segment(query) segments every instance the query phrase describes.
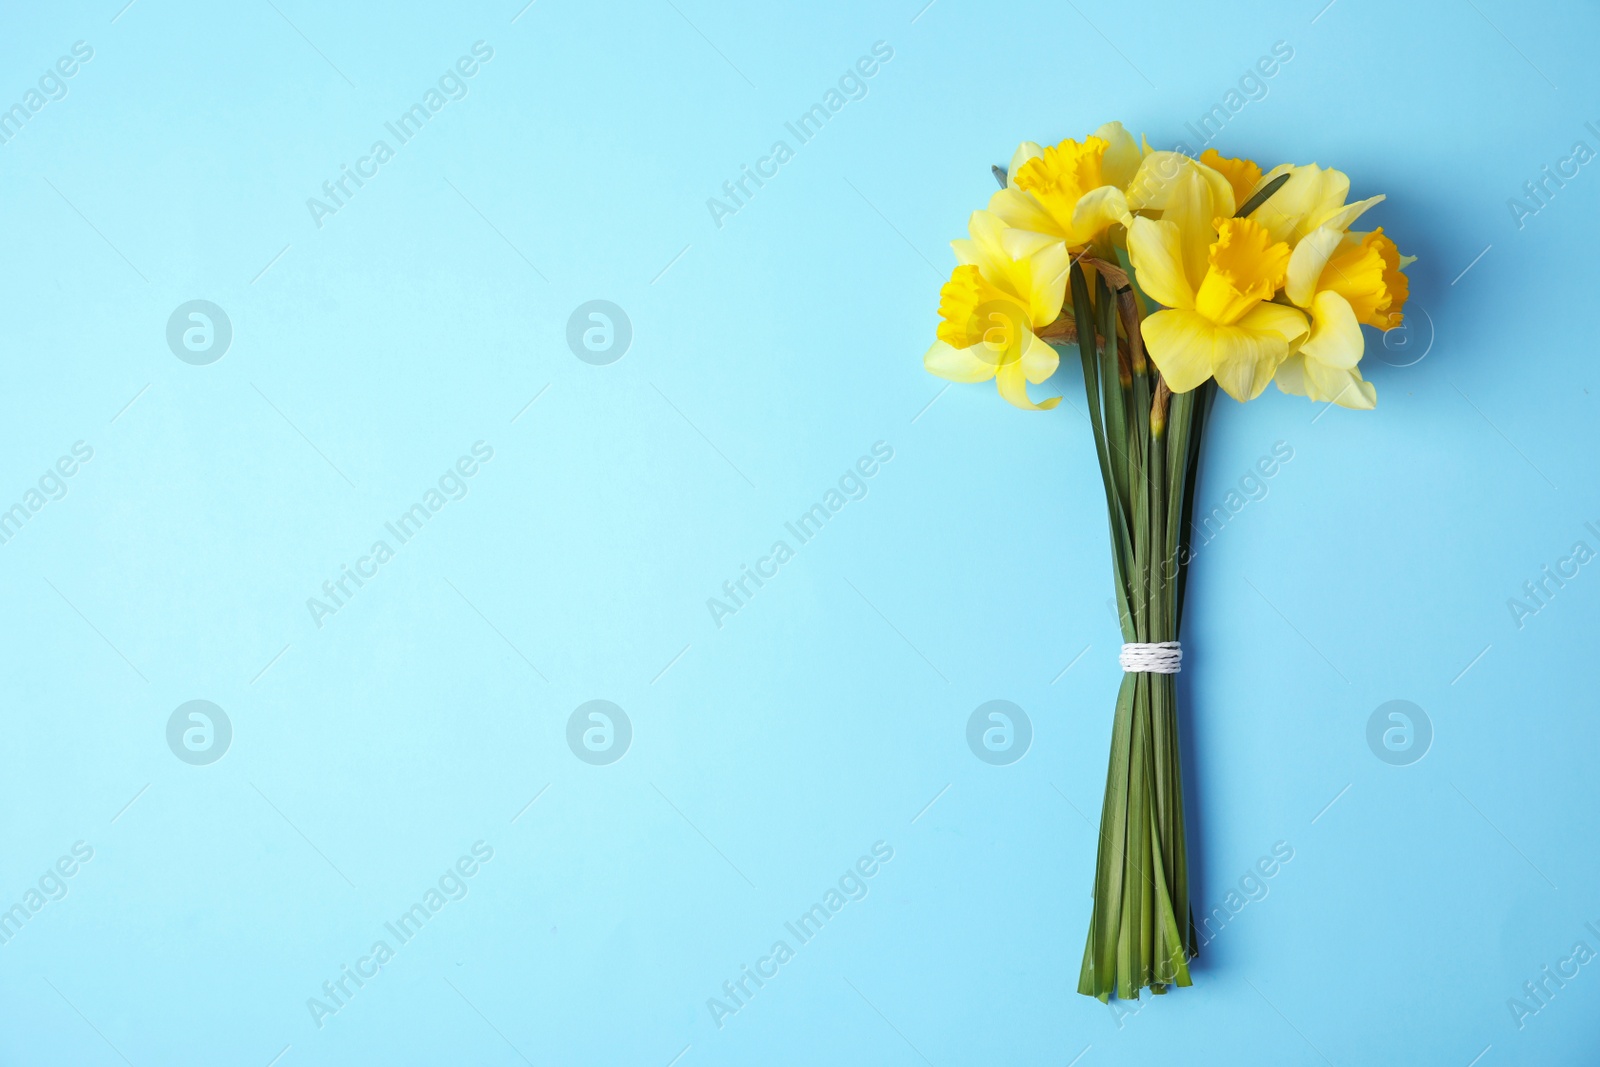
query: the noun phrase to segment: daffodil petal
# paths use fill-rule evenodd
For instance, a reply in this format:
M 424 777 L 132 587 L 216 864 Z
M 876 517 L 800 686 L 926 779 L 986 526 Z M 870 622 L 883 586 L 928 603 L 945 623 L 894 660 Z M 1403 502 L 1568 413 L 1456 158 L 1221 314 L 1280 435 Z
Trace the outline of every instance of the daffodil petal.
M 998 389 L 1002 397 L 1014 406 L 1026 410 L 1047 410 L 1055 407 L 1060 401 L 1060 397 L 1049 398 L 1036 404 L 1029 399 L 1027 394 L 1025 374 L 1021 360 L 1001 366 L 996 377 Z
M 1046 326 L 1057 318 L 1065 303 L 1071 260 L 1065 244 L 1059 241 L 1052 241 L 1032 254 L 1029 260 L 1032 274 L 1032 284 L 1028 300 L 1031 323 L 1035 328 Z
M 1211 222 L 1221 214 L 1216 208 L 1212 190 L 1200 173 L 1199 165 L 1189 164 L 1174 186 L 1162 216 L 1162 221 L 1169 222 L 1177 227 L 1185 277 L 1192 281 L 1204 278 L 1209 266 L 1210 248 L 1216 238 Z M 1232 215 L 1231 209 L 1225 214 Z
M 1021 230 L 1048 234 L 1059 228 L 1056 222 L 1030 194 L 1020 189 L 1009 187 L 992 194 L 987 210 L 1007 226 Z
M 1130 210 L 1164 210 L 1175 184 L 1191 163 L 1190 158 L 1177 151 L 1147 151 L 1127 187 L 1126 195 Z
M 1310 164 L 1302 166 L 1284 166 L 1273 169 L 1264 179 L 1274 178 L 1286 172 L 1290 179 L 1252 214 L 1251 218 L 1266 227 L 1275 239 L 1294 243 L 1344 206 L 1349 187 L 1348 177 L 1339 171 Z
M 1364 340 L 1359 323 L 1349 302 L 1342 296 L 1330 290 L 1324 290 L 1316 295 L 1312 308 L 1312 325 L 1310 334 L 1300 347 L 1309 363 L 1348 370 L 1357 367 L 1364 350 Z
M 1262 187 L 1279 177 L 1285 174 L 1292 174 L 1296 168 L 1294 164 L 1285 163 L 1280 164 L 1263 174 L 1259 182 L 1257 183 L 1258 187 Z
M 1113 224 L 1128 224 L 1131 220 L 1125 195 L 1119 187 L 1107 185 L 1093 189 L 1080 198 L 1074 209 L 1072 220 L 1073 229 L 1088 240 Z
M 1143 320 L 1141 332 L 1149 355 L 1173 392 L 1182 393 L 1196 388 L 1212 376 L 1212 356 L 1217 327 L 1190 309 L 1176 308 L 1156 312 Z
M 1003 236 L 1009 225 L 997 215 L 988 211 L 974 211 L 969 218 L 969 233 L 980 254 L 986 257 L 992 262 L 998 262 L 1004 255 Z
M 1309 329 L 1305 314 L 1299 310 L 1274 303 L 1262 303 L 1253 308 L 1240 319 L 1237 325 L 1255 332 L 1270 331 L 1281 335 L 1292 350 L 1296 348 L 1301 340 L 1307 336 Z
M 1170 221 L 1136 217 L 1129 230 L 1128 241 L 1129 257 L 1139 284 L 1145 293 L 1158 303 L 1170 308 L 1193 308 L 1195 291 L 1183 267 L 1181 237 L 1177 225 Z
M 1014 260 L 1026 259 L 1054 244 L 1065 248 L 1065 243 L 1062 238 L 1046 233 L 1017 228 L 1011 228 L 1004 231 L 1001 236 L 1001 245 L 1006 254 Z
M 1023 165 L 1032 159 L 1043 157 L 1043 147 L 1037 143 L 1029 141 L 1025 141 L 1020 143 L 1009 164 L 1007 174 L 1007 183 L 1009 188 L 1015 189 L 1015 176 Z
M 1324 226 L 1301 239 L 1295 247 L 1289 262 L 1285 291 L 1291 301 L 1301 307 L 1310 308 L 1317 284 L 1329 260 L 1345 238 L 1342 231 Z
M 1351 371 L 1355 378 L 1353 391 L 1341 393 L 1336 402 L 1341 406 L 1357 410 L 1373 410 L 1376 406 L 1376 391 L 1375 386 L 1361 378 L 1358 372 Z
M 1138 144 L 1120 122 L 1105 123 L 1093 134 L 1106 142 L 1107 148 L 1101 162 L 1103 180 L 1119 189 L 1126 186 L 1133 178 L 1142 159 L 1143 155 Z
M 1064 303 L 1071 258 L 1061 237 L 1025 230 L 1007 229 L 1000 235 L 1003 252 L 1012 261 L 1003 267 L 1003 271 L 1014 283 L 1016 294 L 1027 304 L 1031 327 L 1043 327 L 1056 319 Z
M 924 356 L 925 369 L 936 376 L 953 382 L 972 383 L 984 381 L 994 377 L 997 372 L 994 362 L 987 362 L 977 356 L 973 348 L 958 349 L 943 341 L 936 341 Z
M 1309 386 L 1305 377 L 1305 358 L 1297 352 L 1289 355 L 1279 367 L 1274 379 L 1281 392 L 1298 396 L 1307 396 Z
M 1371 410 L 1376 405 L 1376 392 L 1372 384 L 1363 380 L 1357 370 L 1321 365 L 1307 358 L 1305 369 L 1308 386 L 1308 395 L 1311 399 L 1333 403 L 1342 407 L 1359 410 Z
M 1234 193 L 1232 184 L 1224 174 L 1209 166 L 1195 162 L 1193 166 L 1207 184 L 1211 192 L 1213 217 L 1229 218 L 1233 216 L 1238 205 Z
M 1321 227 L 1326 227 L 1341 231 L 1345 230 L 1358 218 L 1373 206 L 1386 199 L 1385 195 L 1381 194 L 1341 207 L 1327 215 L 1317 224 Z
M 1243 325 L 1215 327 L 1215 340 L 1212 356 L 1213 371 L 1219 387 L 1241 402 L 1253 399 L 1265 389 L 1288 354 L 1288 341 L 1276 330 L 1254 330 Z
M 1040 384 L 1052 376 L 1059 366 L 1059 354 L 1055 348 L 1031 332 L 1026 340 L 1021 363 L 1027 381 L 1034 384 Z

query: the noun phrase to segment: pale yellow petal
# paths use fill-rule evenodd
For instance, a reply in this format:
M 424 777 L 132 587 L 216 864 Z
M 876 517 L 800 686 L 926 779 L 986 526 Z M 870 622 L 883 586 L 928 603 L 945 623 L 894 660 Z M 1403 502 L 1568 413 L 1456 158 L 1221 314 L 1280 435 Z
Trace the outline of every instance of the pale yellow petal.
M 1274 379 L 1280 390 L 1288 395 L 1307 396 L 1309 386 L 1305 376 L 1304 357 L 1297 352 L 1289 355 L 1279 367 Z
M 959 264 L 981 266 L 985 258 L 975 242 L 969 238 L 962 238 L 951 241 L 950 245 Z
M 1252 212 L 1247 217 L 1265 226 L 1273 235 L 1275 240 L 1284 240 L 1292 225 L 1293 220 L 1278 210 L 1279 196 L 1283 191 L 1282 185 L 1277 190 Z M 1257 185 L 1257 189 L 1262 188 L 1283 175 L 1292 175 L 1296 168 L 1291 164 L 1280 164 L 1263 174 Z
M 1288 175 L 1288 181 L 1283 184 L 1249 216 L 1264 226 L 1275 239 L 1289 241 L 1297 221 L 1312 208 L 1315 195 L 1320 187 L 1320 181 L 1315 168 L 1297 167 L 1283 164 L 1264 176 L 1264 182 L 1284 174 Z
M 987 210 L 1008 226 L 1017 229 L 1065 237 L 1057 223 L 1030 194 L 1020 189 L 1008 187 L 992 194 Z
M 1059 241 L 1052 241 L 1029 256 L 1032 282 L 1027 295 L 1031 325 L 1038 329 L 1055 321 L 1064 306 L 1069 281 L 1071 260 L 1065 244 Z
M 1212 189 L 1200 172 L 1198 165 L 1189 164 L 1174 184 L 1162 214 L 1162 221 L 1175 224 L 1180 237 L 1180 247 L 1185 276 L 1197 287 L 1208 270 L 1210 247 L 1217 238 L 1212 223 L 1219 216 Z M 1231 207 L 1225 215 L 1232 215 Z
M 1060 397 L 1049 398 L 1036 404 L 1029 399 L 1027 393 L 1027 384 L 1022 362 L 1016 361 L 1000 367 L 996 377 L 999 392 L 1006 401 L 1019 408 L 1026 410 L 1048 410 L 1060 403 Z
M 1298 242 L 1290 258 L 1285 291 L 1290 300 L 1298 306 L 1309 308 L 1315 295 L 1316 286 L 1329 260 L 1345 238 L 1339 229 L 1323 227 L 1309 234 Z
M 1010 291 L 1027 306 L 1031 327 L 1042 327 L 1055 320 L 1064 302 L 1069 275 L 1070 257 L 1063 239 L 1051 235 L 1016 229 L 1007 229 L 1000 234 L 1000 243 L 1008 262 L 1001 267 L 1008 280 L 1000 286 Z
M 1194 306 L 1194 287 L 1185 273 L 1181 250 L 1181 239 L 1176 223 L 1139 217 L 1134 219 L 1128 235 L 1128 251 L 1137 282 L 1146 294 L 1158 303 L 1170 308 L 1188 309 Z
M 1152 151 L 1145 155 L 1127 189 L 1127 200 L 1131 210 L 1165 211 L 1178 184 L 1185 174 L 1195 173 L 1212 192 L 1214 210 L 1218 215 L 1231 216 L 1236 209 L 1232 185 L 1223 174 L 1181 153 L 1172 151 Z
M 1001 245 L 1007 256 L 1015 260 L 1024 260 L 1052 245 L 1065 247 L 1065 243 L 1061 237 L 1020 228 L 1010 228 L 1001 233 Z
M 1360 325 L 1350 304 L 1342 295 L 1325 289 L 1316 295 L 1312 308 L 1312 323 L 1310 334 L 1300 347 L 1308 362 L 1308 373 L 1315 373 L 1315 364 L 1347 370 L 1355 368 L 1359 362 L 1364 349 L 1364 340 Z
M 1015 189 L 1015 177 L 1021 167 L 1031 159 L 1043 157 L 1043 147 L 1037 143 L 1024 140 L 1019 146 L 1013 155 L 1007 170 L 1008 187 Z
M 1212 196 L 1212 209 L 1217 217 L 1229 218 L 1233 216 L 1238 206 L 1232 184 L 1224 174 L 1214 168 L 1195 162 L 1194 167 L 1210 188 Z
M 1107 146 L 1101 164 L 1103 180 L 1119 188 L 1124 187 L 1133 179 L 1143 155 L 1138 144 L 1120 122 L 1104 123 L 1093 135 L 1106 142 Z
M 1361 410 L 1369 410 L 1376 406 L 1376 388 L 1361 378 L 1359 371 L 1338 369 L 1309 363 L 1300 354 L 1292 354 L 1280 367 L 1275 381 L 1281 391 L 1322 403 L 1332 402 L 1344 407 Z
M 1304 313 L 1296 309 L 1273 303 L 1263 303 L 1258 305 L 1240 319 L 1237 325 L 1255 332 L 1270 331 L 1278 333 L 1293 350 L 1307 336 L 1309 327 Z
M 1319 220 L 1308 218 L 1307 223 L 1342 231 L 1347 229 L 1358 218 L 1373 206 L 1387 198 L 1382 193 L 1355 203 L 1343 206 L 1331 211 Z
M 1072 220 L 1073 228 L 1082 240 L 1090 240 L 1114 224 L 1128 225 L 1132 221 L 1123 189 L 1110 185 L 1091 190 L 1080 198 L 1074 209 Z
M 1213 371 L 1219 386 L 1232 397 L 1243 402 L 1253 399 L 1263 391 L 1288 355 L 1288 343 L 1282 335 L 1274 330 L 1252 330 L 1241 323 L 1233 326 L 1216 327 L 1212 360 Z
M 1005 256 L 1002 237 L 1009 225 L 997 215 L 988 211 L 974 211 L 969 218 L 969 233 L 981 257 L 978 263 L 980 268 L 986 266 L 985 259 L 991 266 L 1009 258 Z
M 1169 309 L 1156 312 L 1143 320 L 1141 332 L 1149 355 L 1173 392 L 1184 393 L 1196 388 L 1212 376 L 1212 356 L 1217 327 L 1191 310 L 1185 309 Z
M 1175 151 L 1150 151 L 1144 156 L 1127 188 L 1127 200 L 1131 210 L 1163 210 L 1171 193 L 1173 186 L 1191 162 L 1187 156 Z
M 1034 384 L 1042 383 L 1054 374 L 1059 364 L 1059 354 L 1055 348 L 1031 332 L 1027 337 L 1021 363 L 1027 381 Z
M 1340 171 L 1309 165 L 1274 168 L 1267 177 L 1275 177 L 1281 173 L 1289 173 L 1289 180 L 1252 214 L 1251 218 L 1265 226 L 1275 239 L 1293 243 L 1343 206 L 1349 189 L 1349 178 Z
M 1280 176 L 1286 174 L 1291 174 L 1296 169 L 1294 164 L 1280 164 L 1263 174 L 1259 182 L 1257 183 L 1258 187 L 1264 186 Z
M 979 358 L 974 348 L 958 349 L 943 341 L 936 341 L 924 356 L 925 369 L 934 375 L 950 381 L 968 383 L 985 381 L 995 376 L 996 369 L 995 364 Z
M 1342 407 L 1359 410 L 1371 410 L 1376 404 L 1375 387 L 1361 378 L 1358 370 L 1341 368 L 1320 364 L 1308 359 L 1304 365 L 1308 388 L 1307 395 L 1314 400 L 1333 403 Z

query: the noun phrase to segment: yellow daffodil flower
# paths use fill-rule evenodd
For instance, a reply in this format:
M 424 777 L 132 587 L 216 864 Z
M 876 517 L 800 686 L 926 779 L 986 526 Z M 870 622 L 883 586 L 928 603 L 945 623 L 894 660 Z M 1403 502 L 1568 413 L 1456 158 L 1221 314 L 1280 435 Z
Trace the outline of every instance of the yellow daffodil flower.
M 1056 320 L 1063 306 L 1071 259 L 1063 242 L 1033 236 L 1024 253 L 1015 255 L 1007 249 L 1009 230 L 998 216 L 986 211 L 973 212 L 969 226 L 970 238 L 951 242 L 959 263 L 941 290 L 937 339 L 924 357 L 925 369 L 937 376 L 956 382 L 978 382 L 995 378 L 1001 396 L 1013 405 L 1028 410 L 1046 410 L 1059 404 L 1059 396 L 1034 404 L 1027 395 L 1027 383 L 1041 384 L 1055 372 L 1059 361 L 1058 353 L 1035 332 Z
M 1261 224 L 1215 210 L 1219 205 L 1232 207 L 1232 186 L 1220 190 L 1201 172 L 1209 169 L 1187 160 L 1179 178 L 1169 184 L 1162 219 L 1136 218 L 1129 232 L 1129 256 L 1144 293 L 1165 307 L 1144 319 L 1141 331 L 1149 354 L 1173 392 L 1188 392 L 1213 376 L 1224 390 L 1242 402 L 1259 395 L 1308 328 L 1303 312 L 1270 301 L 1286 277 L 1291 251 L 1287 243 L 1275 240 Z
M 1410 262 L 1380 230 L 1353 235 L 1325 224 L 1301 239 L 1292 251 L 1284 292 L 1290 301 L 1311 313 L 1310 335 L 1278 371 L 1277 382 L 1282 391 L 1355 409 L 1371 409 L 1376 403 L 1376 389 L 1361 377 L 1358 366 L 1364 350 L 1363 323 L 1385 330 L 1401 324 L 1409 287 L 1401 267 Z
M 1311 294 L 1326 288 L 1340 294 L 1351 304 L 1359 321 L 1383 330 L 1401 323 L 1409 286 L 1400 268 L 1413 260 L 1400 256 L 1395 245 L 1379 229 L 1366 233 L 1345 233 L 1323 226 L 1297 244 L 1287 280 L 1287 294 L 1295 303 L 1306 307 Z
M 1007 187 L 993 194 L 988 209 L 1017 231 L 1041 234 L 1060 241 L 1074 254 L 1103 234 L 1112 224 L 1128 222 L 1128 204 L 1123 190 L 1133 178 L 1145 151 L 1118 122 L 1106 123 L 1080 143 L 1070 138 L 1051 148 L 1025 141 L 1015 152 L 1007 173 Z

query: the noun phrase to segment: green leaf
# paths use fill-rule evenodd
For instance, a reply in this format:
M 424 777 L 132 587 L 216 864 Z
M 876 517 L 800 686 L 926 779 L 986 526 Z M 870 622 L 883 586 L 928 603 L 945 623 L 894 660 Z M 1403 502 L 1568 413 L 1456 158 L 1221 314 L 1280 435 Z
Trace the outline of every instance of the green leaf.
M 1272 180 L 1251 196 L 1241 208 L 1236 212 L 1235 217 L 1240 218 L 1246 217 L 1259 207 L 1282 187 L 1290 179 L 1290 173 L 1285 173 Z

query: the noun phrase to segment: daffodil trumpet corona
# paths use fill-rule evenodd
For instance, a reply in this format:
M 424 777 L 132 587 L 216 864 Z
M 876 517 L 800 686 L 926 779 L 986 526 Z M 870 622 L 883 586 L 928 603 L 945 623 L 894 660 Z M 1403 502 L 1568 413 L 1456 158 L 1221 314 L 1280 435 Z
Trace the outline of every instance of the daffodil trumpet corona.
M 1331 406 L 1371 410 L 1377 390 L 1359 371 L 1368 327 L 1386 331 L 1403 324 L 1409 263 L 1382 229 L 1351 229 L 1382 196 L 1350 201 L 1347 175 L 1315 164 L 1262 167 L 1251 159 L 1155 150 L 1110 122 L 1081 140 L 1019 145 L 1008 166 L 992 168 L 1001 188 L 968 219 L 968 237 L 952 242 L 957 264 L 940 293 L 935 341 L 923 359 L 928 372 L 955 382 L 994 381 L 1002 399 L 1029 412 L 1053 409 L 1062 397 L 1031 394 L 1055 377 L 1062 351 L 1077 353 L 1106 506 L 1125 672 L 1116 698 L 1088 934 L 1077 990 L 1105 1001 L 1191 985 L 1189 962 L 1200 949 L 1189 897 L 1175 671 L 1181 662 L 1180 635 L 1202 433 L 1217 389 L 1242 402 L 1256 399 L 1269 386 Z

